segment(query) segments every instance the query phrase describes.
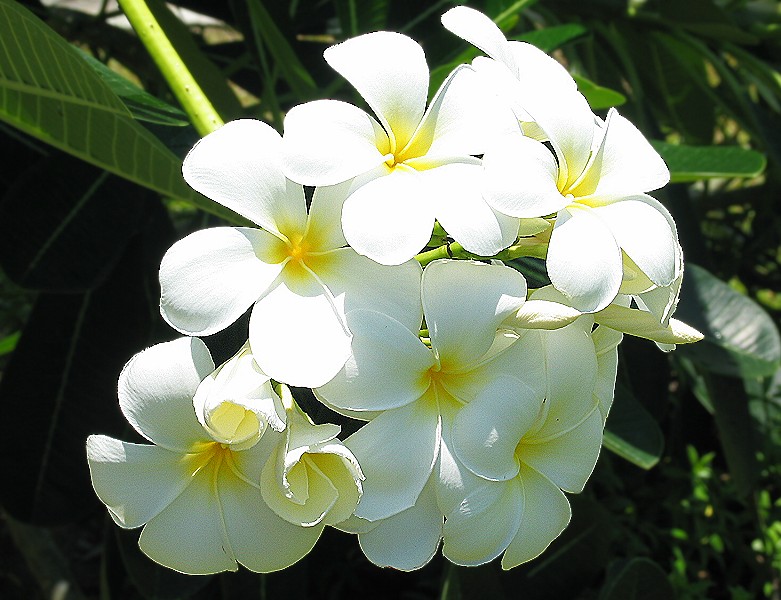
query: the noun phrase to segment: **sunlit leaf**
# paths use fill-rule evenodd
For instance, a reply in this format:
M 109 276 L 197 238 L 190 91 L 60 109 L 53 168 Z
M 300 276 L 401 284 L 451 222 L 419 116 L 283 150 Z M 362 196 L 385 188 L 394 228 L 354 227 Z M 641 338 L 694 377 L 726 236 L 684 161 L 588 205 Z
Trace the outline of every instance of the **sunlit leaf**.
M 755 177 L 764 171 L 766 164 L 764 155 L 756 151 L 733 146 L 688 146 L 671 144 L 654 140 L 650 142 L 667 164 L 670 170 L 672 182 L 690 182 L 704 179 L 717 178 L 748 178 Z
M 547 27 L 542 29 L 530 31 L 517 36 L 513 39 L 530 43 L 544 51 L 549 53 L 565 44 L 586 34 L 588 30 L 583 25 L 575 23 L 570 23 L 562 25 Z
M 778 329 L 769 315 L 753 300 L 737 292 L 704 269 L 691 263 L 687 263 L 680 303 L 675 317 L 703 332 L 705 339 L 697 343 L 678 346 L 677 352 L 694 361 L 704 370 L 723 375 L 742 377 L 759 377 L 773 374 L 781 361 L 781 340 Z
M 623 105 L 626 101 L 626 97 L 619 92 L 599 85 L 582 76 L 574 74 L 573 76 L 578 86 L 579 91 L 585 96 L 591 108 L 596 110 Z
M 13 352 L 16 347 L 21 334 L 21 332 L 17 331 L 0 339 L 0 356 L 3 356 Z

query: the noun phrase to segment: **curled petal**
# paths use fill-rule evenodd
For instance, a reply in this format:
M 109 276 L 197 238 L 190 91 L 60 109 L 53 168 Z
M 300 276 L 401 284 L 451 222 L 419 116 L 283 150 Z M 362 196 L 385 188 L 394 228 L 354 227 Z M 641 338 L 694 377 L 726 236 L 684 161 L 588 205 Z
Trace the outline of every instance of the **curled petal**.
M 302 188 L 285 179 L 280 161 L 281 147 L 279 134 L 267 124 L 257 120 L 243 119 L 228 123 L 200 140 L 188 154 L 184 161 L 182 169 L 183 175 L 189 185 L 199 192 L 258 224 L 265 229 L 277 233 L 286 230 L 303 231 L 306 218 L 306 207 Z
M 560 302 L 538 299 L 531 299 L 526 301 L 522 307 L 504 321 L 504 326 L 513 329 L 537 329 L 554 330 L 566 326 L 582 315 L 580 311 Z
M 339 184 L 371 170 L 385 162 L 387 154 L 391 151 L 388 136 L 376 120 L 362 110 L 344 102 L 332 100 L 318 100 L 293 107 L 286 115 L 284 123 L 285 131 L 282 144 L 282 161 L 285 173 L 289 178 L 303 185 L 324 186 Z
M 555 225 L 552 233 L 547 258 L 547 267 L 549 276 L 554 286 L 565 295 L 572 306 L 582 312 L 592 312 L 600 310 L 610 304 L 619 291 L 622 275 L 622 263 L 621 252 L 611 230 L 591 209 L 571 205 L 558 213 Z
M 497 25 L 492 20 L 482 13 L 474 9 L 464 6 L 457 6 L 449 10 L 442 15 L 441 20 L 444 27 L 463 39 L 480 49 L 489 56 L 502 63 L 517 77 L 518 67 L 508 42 Z
M 187 453 L 203 442 L 212 441 L 197 420 L 192 403 L 192 399 L 201 381 L 214 370 L 214 364 L 204 343 L 199 338 L 180 338 L 173 341 L 155 345 L 135 355 L 125 366 L 119 378 L 118 391 L 120 408 L 128 421 L 140 434 L 157 445 L 176 452 Z
M 315 189 L 309 211 L 305 240 L 310 246 L 310 251 L 317 252 L 322 252 L 340 248 L 347 245 L 341 226 L 341 219 L 342 207 L 350 189 L 351 181 L 329 186 L 320 186 Z
M 160 268 L 161 295 L 160 308 L 163 318 L 175 329 L 191 335 L 210 335 L 223 329 L 238 319 L 261 295 L 273 282 L 282 269 L 286 246 L 279 239 L 260 229 L 220 227 L 198 231 L 175 243 L 164 256 Z
M 501 561 L 502 568 L 506 570 L 533 559 L 540 555 L 549 545 L 567 526 L 571 517 L 571 509 L 566 497 L 557 486 L 535 471 L 524 465 L 519 477 L 523 490 L 523 508 L 519 526 Z
M 595 320 L 603 326 L 635 336 L 667 344 L 693 343 L 702 339 L 704 334 L 676 319 L 670 319 L 667 326 L 661 325 L 655 316 L 645 311 L 612 305 L 595 315 Z
M 428 90 L 429 73 L 423 50 L 418 43 L 406 36 L 395 32 L 375 32 L 355 37 L 327 49 L 324 53 L 325 60 L 354 86 L 372 109 L 387 131 L 394 135 L 396 149 L 402 149 L 412 136 L 424 113 Z
M 456 416 L 453 428 L 453 442 L 456 455 L 472 472 L 488 480 L 497 481 L 509 480 L 517 475 L 520 465 L 515 454 L 516 447 L 539 414 L 542 398 L 537 392 L 516 378 L 503 376 L 492 380 L 475 399 L 460 410 Z

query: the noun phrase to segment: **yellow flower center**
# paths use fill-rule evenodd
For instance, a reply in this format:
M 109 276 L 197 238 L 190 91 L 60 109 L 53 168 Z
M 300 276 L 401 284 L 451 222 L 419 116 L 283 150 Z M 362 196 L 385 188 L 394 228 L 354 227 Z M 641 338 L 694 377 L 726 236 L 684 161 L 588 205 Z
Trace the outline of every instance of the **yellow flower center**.
M 290 241 L 288 249 L 288 253 L 292 260 L 301 263 L 305 263 L 305 260 L 311 248 L 309 243 L 304 238 L 296 241 Z

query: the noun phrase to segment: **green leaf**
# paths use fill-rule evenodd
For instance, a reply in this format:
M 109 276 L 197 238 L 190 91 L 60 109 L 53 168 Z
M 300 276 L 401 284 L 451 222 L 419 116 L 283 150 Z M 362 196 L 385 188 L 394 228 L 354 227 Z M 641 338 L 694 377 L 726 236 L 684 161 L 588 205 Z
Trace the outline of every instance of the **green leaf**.
M 706 337 L 698 343 L 678 346 L 677 352 L 698 364 L 704 370 L 716 374 L 747 378 L 772 375 L 781 361 L 781 340 L 778 329 L 769 315 L 754 301 L 739 293 L 704 269 L 688 262 L 681 293 L 681 299 L 675 317 L 700 330 Z
M 528 42 L 547 53 L 551 52 L 569 42 L 586 34 L 587 30 L 583 25 L 572 23 L 549 27 L 524 33 L 513 38 L 518 41 Z
M 661 457 L 664 445 L 664 436 L 656 421 L 626 387 L 619 382 L 616 385 L 615 397 L 606 424 L 603 443 L 606 448 L 639 467 L 648 470 L 655 466 Z
M 252 25 L 274 59 L 275 66 L 279 69 L 280 73 L 298 98 L 302 100 L 312 97 L 317 91 L 316 83 L 304 66 L 271 17 L 261 0 L 248 0 L 248 7 Z
M 17 344 L 21 334 L 21 332 L 17 331 L 0 339 L 0 356 L 3 356 L 13 352 Z
M 82 52 L 82 57 L 93 69 L 109 87 L 123 102 L 135 119 L 157 124 L 178 127 L 190 125 L 185 112 L 162 101 L 143 90 L 132 82 L 117 73 L 104 64 L 88 54 Z
M 59 153 L 38 161 L 17 178 L 0 201 L 0 265 L 14 283 L 27 289 L 52 292 L 75 292 L 93 289 L 107 276 L 123 252 L 127 242 L 136 231 L 143 213 L 143 203 L 157 201 L 150 192 L 71 157 Z
M 627 100 L 625 96 L 619 92 L 599 85 L 580 75 L 573 75 L 579 90 L 586 98 L 590 106 L 594 110 L 608 108 L 624 104 Z
M 227 209 L 198 194 L 186 185 L 181 176 L 181 160 L 167 149 L 158 139 L 132 118 L 130 111 L 85 61 L 79 52 L 18 3 L 8 0 L 0 0 L 0 119 L 32 136 L 83 160 L 164 195 L 185 200 L 207 211 L 237 223 L 245 221 Z
M 605 585 L 600 593 L 599 600 L 668 600 L 676 596 L 664 570 L 648 558 L 634 558 L 629 560 L 616 576 L 610 578 Z
M 688 146 L 671 144 L 651 139 L 651 144 L 666 162 L 671 173 L 671 181 L 675 183 L 694 181 L 713 178 L 749 178 L 756 177 L 764 171 L 766 164 L 765 156 L 759 152 L 734 146 Z

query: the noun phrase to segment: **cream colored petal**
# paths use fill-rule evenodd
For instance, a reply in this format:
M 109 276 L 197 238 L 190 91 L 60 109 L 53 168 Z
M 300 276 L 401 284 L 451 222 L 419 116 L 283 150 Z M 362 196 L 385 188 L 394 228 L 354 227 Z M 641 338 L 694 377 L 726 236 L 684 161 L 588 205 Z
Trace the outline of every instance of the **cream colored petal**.
M 438 411 L 427 402 L 419 401 L 400 408 L 386 411 L 345 440 L 345 444 L 358 460 L 365 476 L 364 492 L 355 514 L 360 517 L 372 521 L 389 517 L 414 505 L 431 473 L 437 457 L 441 432 L 441 425 Z
M 474 365 L 488 350 L 493 343 L 497 329 L 506 317 L 519 309 L 525 300 L 527 290 L 526 281 L 519 272 L 509 267 L 470 261 L 440 260 L 428 264 L 423 273 L 422 295 L 424 312 L 433 348 L 438 354 L 444 371 L 462 370 Z
M 210 335 L 220 331 L 237 320 L 262 294 L 274 281 L 283 268 L 282 262 L 286 256 L 286 246 L 278 238 L 260 229 L 220 227 L 195 232 L 176 243 L 165 253 L 160 268 L 161 299 L 160 310 L 163 318 L 178 331 L 192 335 Z
M 528 440 L 523 440 L 518 452 L 521 462 L 542 474 L 565 491 L 577 493 L 582 491 L 595 466 L 600 450 L 602 441 L 603 423 L 600 411 L 595 408 L 591 414 L 577 426 L 555 437 L 543 438 L 532 437 Z
M 517 531 L 524 508 L 523 490 L 516 477 L 508 481 L 486 481 L 461 502 L 460 506 L 446 517 L 444 529 L 443 555 L 450 561 L 463 566 L 475 566 L 486 563 L 499 555 L 509 544 Z
M 214 486 L 215 467 L 214 460 L 207 467 L 198 472 L 186 489 L 160 513 L 148 522 L 139 538 L 139 548 L 153 560 L 167 567 L 186 574 L 210 574 L 228 570 L 237 571 L 237 565 L 224 528 L 222 507 Z
M 87 457 L 93 487 L 98 497 L 107 507 L 116 523 L 125 528 L 139 527 L 158 514 L 182 492 L 190 482 L 194 465 L 182 455 L 155 446 L 126 443 L 103 435 L 90 435 L 87 440 Z
M 215 369 L 206 345 L 199 338 L 180 338 L 173 341 L 155 345 L 135 355 L 124 367 L 119 377 L 118 390 L 120 408 L 128 421 L 140 434 L 157 445 L 172 451 L 182 453 L 190 452 L 193 447 L 211 439 L 198 422 L 193 408 L 192 399 L 201 381 Z
M 225 529 L 231 548 L 239 563 L 252 571 L 265 573 L 284 569 L 301 559 L 313 548 L 323 529 L 322 524 L 311 527 L 303 527 L 292 524 L 276 515 L 262 500 L 260 491 L 240 480 L 229 471 L 221 474 L 219 485 L 220 500 L 225 517 Z
M 700 332 L 682 322 L 675 319 L 670 319 L 666 327 L 661 325 L 655 316 L 645 311 L 612 305 L 594 315 L 597 322 L 613 329 L 635 336 L 666 344 L 692 343 L 701 340 L 703 336 Z
M 365 533 L 359 533 L 359 541 L 361 548 L 368 559 L 378 566 L 388 566 L 404 571 L 410 571 L 420 568 L 429 562 L 435 554 L 442 535 L 443 518 L 438 509 L 432 483 L 428 483 L 423 489 L 413 506 L 388 518 L 378 521 L 376 527 Z
M 380 31 L 351 38 L 324 51 L 325 61 L 354 86 L 372 109 L 387 131 L 392 131 L 397 149 L 404 147 L 417 127 L 424 113 L 428 91 L 429 72 L 423 50 L 418 43 L 403 34 Z
M 285 131 L 281 148 L 284 171 L 286 176 L 302 185 L 317 186 L 328 186 L 338 184 L 371 170 L 385 162 L 390 146 L 387 134 L 375 119 L 362 110 L 344 102 L 332 100 L 318 100 L 293 107 L 286 115 L 284 123 Z
M 509 569 L 531 560 L 540 555 L 549 545 L 567 526 L 571 517 L 571 510 L 568 500 L 558 487 L 530 468 L 523 466 L 519 477 L 523 490 L 523 510 L 519 528 L 504 554 L 501 563 L 503 569 Z
M 227 123 L 198 142 L 185 158 L 182 169 L 183 177 L 192 188 L 272 232 L 303 231 L 306 218 L 306 209 L 302 187 L 286 179 L 282 171 L 280 135 L 266 123 L 257 120 L 243 119 Z
M 376 411 L 397 408 L 414 402 L 424 394 L 429 385 L 426 373 L 434 363 L 433 353 L 420 341 L 417 335 L 386 315 L 374 311 L 357 310 L 348 314 L 347 319 L 352 334 L 352 353 L 342 369 L 331 381 L 317 389 L 318 396 L 331 405 L 340 409 L 360 411 Z

